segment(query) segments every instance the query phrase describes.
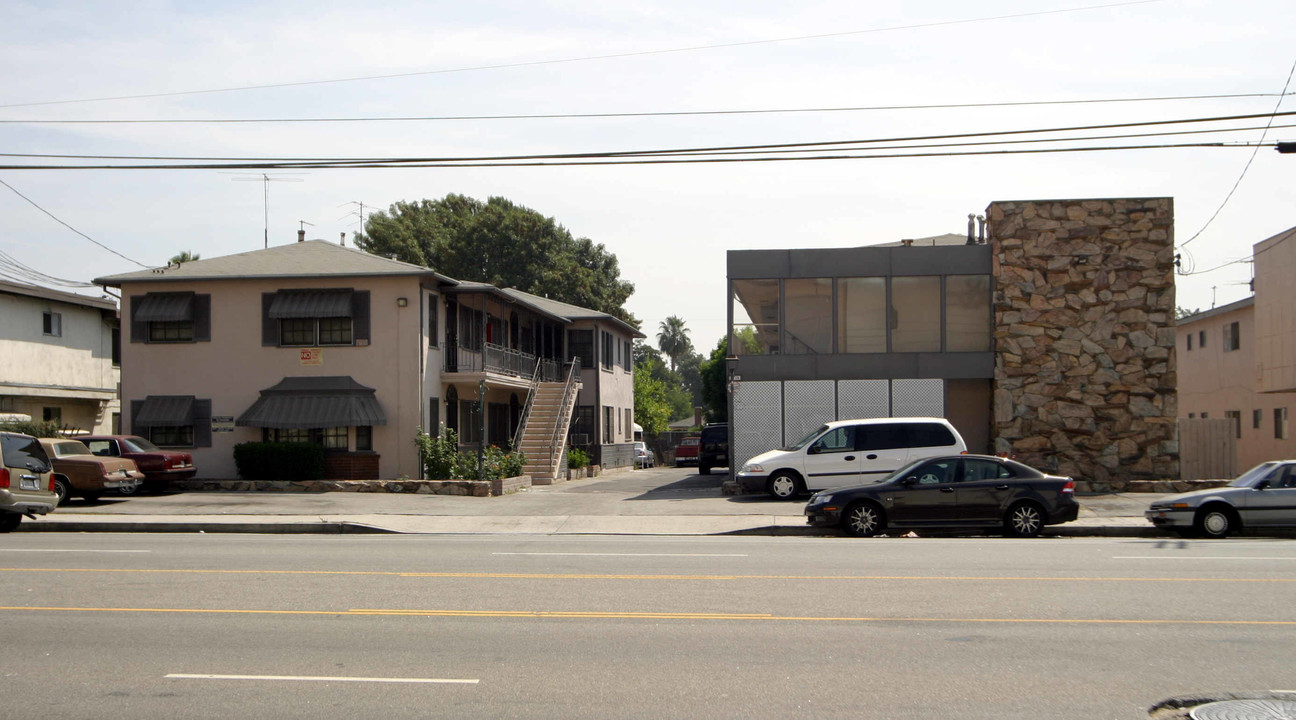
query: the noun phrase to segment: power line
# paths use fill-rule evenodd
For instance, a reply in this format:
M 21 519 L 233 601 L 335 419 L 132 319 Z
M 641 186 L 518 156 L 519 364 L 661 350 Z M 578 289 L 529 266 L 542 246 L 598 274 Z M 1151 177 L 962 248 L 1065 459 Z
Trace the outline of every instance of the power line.
M 144 268 L 150 267 L 124 255 L 103 244 L 78 230 L 54 215 L 1 179 L 0 184 L 4 186 L 49 217 L 78 235 L 109 252 Z
M 25 107 L 183 96 L 344 83 L 529 67 L 692 52 L 787 42 L 822 39 L 905 30 L 952 26 L 1113 8 L 1155 3 L 1164 0 L 1129 0 L 1123 2 L 955 20 L 826 33 L 655 50 L 626 52 L 569 58 L 496 64 L 446 69 L 319 80 L 278 83 L 198 90 L 167 92 L 66 100 L 3 104 L 0 108 Z
M 1227 204 L 1238 188 L 1246 175 L 1267 135 L 1272 123 L 1272 118 L 1276 116 L 1289 87 L 1294 73 L 1296 73 L 1296 62 L 1294 62 L 1285 83 L 1270 120 L 1262 134 L 1260 139 L 1238 178 L 1220 205 L 1197 233 L 1179 246 L 1182 249 L 1199 237 L 1210 226 Z
M 690 156 L 738 151 L 751 153 L 790 149 L 806 152 L 834 147 L 842 151 L 857 149 L 843 146 L 922 142 L 1071 132 L 1234 121 L 1294 116 L 1296 111 L 1282 112 L 1058 127 L 826 141 L 681 148 L 666 149 L 520 155 L 396 158 L 285 158 L 86 155 L 19 153 L 0 153 L 0 157 L 96 160 L 163 161 L 178 163 L 222 163 L 218 165 L 176 165 L 183 169 L 194 167 L 222 169 L 305 168 L 440 163 L 437 167 L 466 163 L 487 163 L 511 161 L 598 159 L 675 156 Z M 130 165 L 93 166 L 52 165 L 48 166 L 0 166 L 0 169 L 109 169 L 130 168 L 153 169 L 174 166 Z M 1068 142 L 1070 138 L 1051 138 L 1055 142 Z M 1124 135 L 1113 135 L 1103 139 L 1121 139 Z M 1217 142 L 1208 146 L 1224 146 Z
M 705 110 L 691 111 L 613 112 L 531 114 L 422 116 L 281 118 L 187 118 L 83 119 L 0 119 L 0 124 L 254 124 L 399 122 L 478 121 L 556 119 L 650 118 L 657 117 L 757 115 L 764 114 L 792 114 L 989 108 L 1179 101 L 1186 100 L 1242 99 L 1277 97 L 1274 93 L 1229 94 L 1029 101 L 827 107 Z

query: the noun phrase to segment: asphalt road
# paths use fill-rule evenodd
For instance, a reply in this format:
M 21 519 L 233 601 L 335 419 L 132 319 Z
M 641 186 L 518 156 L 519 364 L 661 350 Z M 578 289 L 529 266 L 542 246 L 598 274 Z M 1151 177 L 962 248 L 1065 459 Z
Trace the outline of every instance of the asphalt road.
M 0 718 L 29 718 L 756 718 L 1141 718 L 1157 700 L 1190 692 L 1296 689 L 1296 609 L 1296 543 L 1290 540 L 1012 539 L 996 538 L 883 539 L 719 537 L 302 536 L 13 534 L 0 539 Z

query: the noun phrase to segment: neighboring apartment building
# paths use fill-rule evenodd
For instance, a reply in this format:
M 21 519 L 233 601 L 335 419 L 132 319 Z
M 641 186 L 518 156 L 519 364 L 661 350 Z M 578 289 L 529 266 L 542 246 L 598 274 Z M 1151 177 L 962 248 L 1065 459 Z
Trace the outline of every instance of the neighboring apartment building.
M 1167 198 L 1138 199 L 995 202 L 986 210 L 988 238 L 948 244 L 948 236 L 896 245 L 832 249 L 730 251 L 728 255 L 730 344 L 729 377 L 732 457 L 737 465 L 759 452 L 792 443 L 825 421 L 865 417 L 943 415 L 959 429 L 971 451 L 1011 454 L 1036 467 L 1085 479 L 1178 477 L 1175 439 L 1172 202 Z
M 1255 296 L 1179 319 L 1176 341 L 1180 359 L 1179 376 L 1179 418 L 1231 418 L 1236 440 L 1235 468 L 1240 472 L 1263 461 L 1296 457 L 1296 442 L 1289 419 L 1296 410 L 1296 288 L 1290 281 L 1296 266 L 1296 227 L 1254 245 Z
M 111 432 L 120 420 L 118 394 L 119 371 L 117 305 L 111 298 L 95 298 L 7 281 L 0 281 L 0 416 L 25 416 L 34 421 L 51 421 L 72 432 Z
M 566 332 L 583 325 L 603 327 L 627 340 L 637 331 L 604 319 L 569 318 L 543 298 L 449 278 L 424 267 L 391 260 L 319 240 L 303 241 L 297 243 L 95 280 L 121 289 L 129 334 L 123 346 L 122 399 L 128 413 L 124 427 L 163 446 L 192 449 L 200 478 L 235 478 L 233 447 L 240 442 L 268 440 L 313 442 L 324 445 L 327 477 L 361 479 L 423 476 L 414 440 L 418 428 L 435 433 L 441 425 L 457 429 L 462 447 L 511 446 L 523 421 L 528 397 L 538 381 L 562 382 L 568 377 Z M 622 411 L 634 404 L 610 393 L 598 399 Z

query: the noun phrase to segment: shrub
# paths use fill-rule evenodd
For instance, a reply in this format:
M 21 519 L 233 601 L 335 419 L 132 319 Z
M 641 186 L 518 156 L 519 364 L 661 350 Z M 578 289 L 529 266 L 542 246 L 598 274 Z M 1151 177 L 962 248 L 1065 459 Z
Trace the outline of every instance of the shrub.
M 249 442 L 234 446 L 234 457 L 237 470 L 241 478 L 247 480 L 318 480 L 324 477 L 324 451 L 322 446 L 311 443 Z
M 448 480 L 462 478 L 460 455 L 458 451 L 458 442 L 457 431 L 441 425 L 439 437 L 432 437 L 423 432 L 420 428 L 416 428 L 417 434 L 415 440 L 427 479 Z
M 580 469 L 588 466 L 590 462 L 589 455 L 584 451 L 578 448 L 570 448 L 567 453 L 568 467 L 574 469 Z
M 0 430 L 30 435 L 36 437 L 61 437 L 61 428 L 57 423 L 45 421 L 17 421 L 0 423 Z

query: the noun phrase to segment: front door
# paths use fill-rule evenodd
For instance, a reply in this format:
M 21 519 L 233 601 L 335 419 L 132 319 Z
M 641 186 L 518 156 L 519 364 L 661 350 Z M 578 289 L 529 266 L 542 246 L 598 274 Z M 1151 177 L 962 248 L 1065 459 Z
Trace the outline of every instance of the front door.
M 1279 465 L 1271 471 L 1266 479 L 1268 483 L 1264 489 L 1248 491 L 1241 509 L 1243 526 L 1266 527 L 1291 526 L 1296 522 L 1296 473 L 1293 473 L 1293 465 Z
M 855 449 L 855 428 L 848 426 L 831 429 L 810 444 L 805 451 L 804 464 L 807 489 L 814 490 L 860 484 L 861 453 Z
M 964 458 L 961 479 L 956 489 L 959 520 L 978 523 L 997 524 L 1002 520 L 1008 503 L 1014 491 L 1008 480 L 1014 476 L 1013 471 L 1002 463 L 991 459 Z
M 959 460 L 947 458 L 928 462 L 917 467 L 904 478 L 900 478 L 894 489 L 884 495 L 884 503 L 889 520 L 899 525 L 935 525 L 952 523 L 957 518 L 957 492 Z M 908 482 L 907 478 L 913 478 L 913 482 Z

